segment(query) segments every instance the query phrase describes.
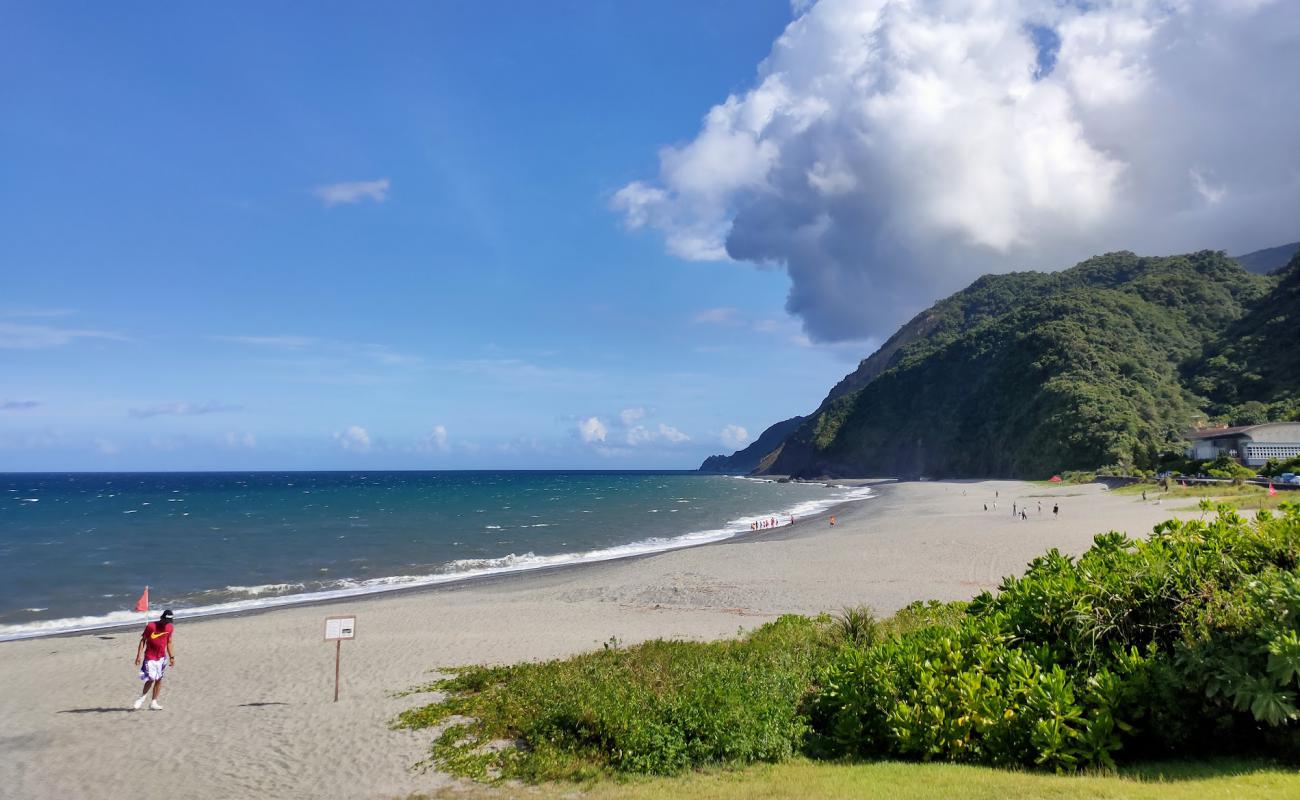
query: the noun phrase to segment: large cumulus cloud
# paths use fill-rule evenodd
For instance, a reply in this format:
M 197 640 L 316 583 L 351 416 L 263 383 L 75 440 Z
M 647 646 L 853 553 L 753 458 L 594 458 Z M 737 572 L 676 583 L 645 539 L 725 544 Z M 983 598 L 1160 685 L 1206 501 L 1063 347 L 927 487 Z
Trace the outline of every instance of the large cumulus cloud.
M 658 178 L 627 184 L 613 198 L 629 226 L 659 229 L 670 252 L 686 259 L 732 259 L 785 269 L 792 280 L 787 309 L 802 318 L 809 336 L 824 341 L 881 336 L 927 303 L 987 271 L 1061 267 L 1099 251 L 1122 249 L 1161 253 L 1208 247 L 1240 252 L 1300 237 L 1300 41 L 1300 4 L 1286 0 L 1176 0 L 1074 3 L 1063 0 L 821 0 L 800 10 L 759 67 L 754 87 L 711 108 L 694 140 L 661 150 Z

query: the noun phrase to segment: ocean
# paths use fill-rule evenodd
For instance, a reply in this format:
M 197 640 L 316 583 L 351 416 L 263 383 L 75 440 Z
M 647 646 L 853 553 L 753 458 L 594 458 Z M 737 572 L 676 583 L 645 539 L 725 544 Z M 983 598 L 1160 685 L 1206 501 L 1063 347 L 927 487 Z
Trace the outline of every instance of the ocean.
M 350 596 L 543 567 L 611 559 L 717 541 L 749 532 L 752 520 L 776 518 L 785 523 L 843 502 L 868 498 L 871 490 L 680 472 L 458 472 L 124 473 L 0 474 L 0 641 L 56 632 L 96 629 L 143 619 L 131 609 L 146 585 L 155 610 L 170 606 L 183 618 Z

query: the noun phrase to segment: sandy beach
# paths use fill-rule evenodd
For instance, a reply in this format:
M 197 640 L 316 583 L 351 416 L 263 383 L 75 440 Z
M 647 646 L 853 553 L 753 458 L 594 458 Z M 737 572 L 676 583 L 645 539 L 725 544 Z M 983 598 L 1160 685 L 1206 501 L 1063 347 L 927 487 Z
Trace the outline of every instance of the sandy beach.
M 1100 486 L 1050 487 L 1007 481 L 885 484 L 873 498 L 835 510 L 838 524 L 831 529 L 825 515 L 788 528 L 711 545 L 621 561 L 498 578 L 433 589 L 231 617 L 176 621 L 176 666 L 167 674 L 161 712 L 128 710 L 139 688 L 134 665 L 136 630 L 0 643 L 0 796 L 11 798 L 389 798 L 437 788 L 449 779 L 414 767 L 426 754 L 431 734 L 389 730 L 396 713 L 423 700 L 391 694 L 427 681 L 439 665 L 544 659 L 598 647 L 613 636 L 627 644 L 655 637 L 701 639 L 733 635 L 787 613 L 813 614 L 865 603 L 884 615 L 916 599 L 962 599 L 989 588 L 1053 546 L 1074 554 L 1087 548 L 1094 534 L 1112 529 L 1143 536 L 1174 509 L 1106 492 Z M 322 641 L 323 618 L 340 612 L 357 615 L 357 640 L 343 644 L 341 698 L 333 704 L 334 647 Z M 1012 520 L 1012 502 L 1029 506 L 1028 521 Z

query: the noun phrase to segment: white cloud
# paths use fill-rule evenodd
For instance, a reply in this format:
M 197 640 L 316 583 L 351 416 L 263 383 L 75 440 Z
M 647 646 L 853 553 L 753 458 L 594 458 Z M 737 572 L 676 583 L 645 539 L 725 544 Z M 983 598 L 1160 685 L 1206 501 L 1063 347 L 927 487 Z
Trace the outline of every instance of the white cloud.
M 370 434 L 364 427 L 353 425 L 341 432 L 334 433 L 333 437 L 344 450 L 355 452 L 368 452 L 372 446 L 372 440 Z
M 668 441 L 675 444 L 690 441 L 690 437 L 675 427 L 662 423 L 658 426 L 659 434 Z
M 317 187 L 314 191 L 318 198 L 322 200 L 327 207 L 342 204 L 355 204 L 367 199 L 379 203 L 385 202 L 388 198 L 388 194 L 391 184 L 388 178 L 366 181 L 343 182 Z
M 650 442 L 654 440 L 657 436 L 652 431 L 641 425 L 636 425 L 628 430 L 625 437 L 626 443 L 630 446 L 636 446 Z
M 593 416 L 579 422 L 578 425 L 578 431 L 583 441 L 589 443 L 598 442 L 605 442 L 608 430 L 599 418 Z
M 619 414 L 620 419 L 625 426 L 630 426 L 645 418 L 647 414 L 646 409 L 642 407 L 632 407 L 623 409 Z
M 130 409 L 128 412 L 131 417 L 140 418 L 147 418 L 166 415 L 183 416 L 192 416 L 239 411 L 243 407 L 212 401 L 198 403 L 190 403 L 180 402 L 160 404 L 137 409 Z
M 750 439 L 748 432 L 744 427 L 733 424 L 729 424 L 723 428 L 719 434 L 719 438 L 722 443 L 729 448 L 734 450 L 742 448 Z
M 440 424 L 434 426 L 430 433 L 423 438 L 417 445 L 416 449 L 421 452 L 435 452 L 446 453 L 450 451 L 450 444 L 447 430 L 445 426 Z
M 1292 241 L 1300 234 L 1300 75 L 1300 4 L 1257 0 L 1102 0 L 1088 4 L 1042 0 L 824 0 L 793 5 L 797 17 L 775 42 L 752 87 L 709 109 L 694 140 L 662 149 L 657 179 L 627 184 L 611 201 L 630 228 L 657 228 L 674 256 L 708 260 L 729 258 L 786 270 L 792 283 L 786 306 L 817 342 L 883 336 L 936 297 L 955 291 L 983 272 L 1062 267 L 1098 252 L 1121 249 L 1163 254 L 1207 247 L 1237 252 Z
M 1196 169 L 1190 169 L 1189 176 L 1193 186 L 1205 202 L 1210 205 L 1219 204 L 1225 197 L 1228 191 L 1222 186 L 1213 186 L 1208 179 Z
M 130 341 L 128 337 L 114 332 L 94 330 L 63 328 L 52 326 L 6 322 L 0 321 L 0 348 L 9 349 L 43 349 L 63 346 L 81 340 L 92 339 L 118 341 Z

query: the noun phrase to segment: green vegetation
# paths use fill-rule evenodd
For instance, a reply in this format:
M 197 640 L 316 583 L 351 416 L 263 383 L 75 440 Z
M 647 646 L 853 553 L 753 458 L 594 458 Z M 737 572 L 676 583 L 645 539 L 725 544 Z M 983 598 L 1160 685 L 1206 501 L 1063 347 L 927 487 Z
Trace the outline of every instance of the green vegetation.
M 1136 759 L 1241 756 L 1300 760 L 1300 506 L 1290 504 L 1248 520 L 1225 505 L 1211 519 L 1161 523 L 1147 540 L 1134 542 L 1115 532 L 1100 535 L 1077 560 L 1053 551 L 1031 563 L 1024 575 L 1005 579 L 996 595 L 985 593 L 969 604 L 915 604 L 880 622 L 862 607 L 819 619 L 786 616 L 738 640 L 708 643 L 652 641 L 543 663 L 463 668 L 422 690 L 445 692 L 443 700 L 402 713 L 397 724 L 410 728 L 447 726 L 433 748 L 432 763 L 459 776 L 534 781 L 628 775 L 672 775 L 695 769 L 786 761 L 798 754 L 824 759 L 906 759 L 1069 771 L 1111 769 Z
M 1134 542 L 1115 532 L 1096 537 L 1093 547 L 1076 561 L 1053 551 L 1033 562 L 1023 577 L 1005 579 L 998 593 L 978 596 L 958 626 L 923 628 L 868 649 L 841 648 L 812 701 L 812 727 L 823 736 L 816 746 L 828 754 L 1046 767 L 1056 771 L 1113 766 L 1120 755 L 1223 754 L 1227 742 L 1244 752 L 1300 758 L 1300 714 L 1295 703 L 1300 673 L 1300 507 L 1290 505 L 1280 517 L 1264 512 L 1252 523 L 1225 506 L 1213 521 L 1163 522 L 1148 540 Z
M 1281 275 L 1278 286 L 1231 326 L 1219 340 L 1209 348 L 1203 357 L 1188 364 L 1185 372 L 1194 390 L 1208 398 L 1210 413 L 1231 424 L 1252 424 L 1278 419 L 1300 419 L 1300 349 L 1295 340 L 1300 333 L 1300 254 L 1296 254 Z
M 1080 774 L 1065 776 L 962 765 L 883 762 L 859 764 L 821 763 L 798 759 L 780 764 L 755 766 L 742 770 L 712 771 L 673 778 L 639 779 L 597 783 L 577 792 L 570 783 L 527 787 L 455 787 L 433 797 L 465 800 L 580 798 L 584 800 L 738 800 L 815 797 L 830 800 L 861 800 L 865 798 L 888 798 L 892 800 L 932 800 L 936 798 L 962 798 L 966 800 L 998 800 L 1038 798 L 1057 800 L 1260 800 L 1300 796 L 1300 772 L 1264 762 L 1224 760 L 1192 763 L 1181 762 L 1153 763 L 1121 770 L 1117 775 Z
M 449 726 L 434 746 L 433 762 L 453 773 L 472 777 L 499 776 L 531 780 L 589 778 L 608 773 L 671 774 L 711 764 L 733 765 L 787 759 L 796 753 L 808 729 L 799 704 L 811 688 L 815 669 L 828 659 L 833 642 L 828 621 L 789 616 L 768 624 L 740 640 L 705 643 L 654 641 L 627 648 L 617 646 L 563 660 L 498 667 L 466 667 L 426 688 L 447 693 L 444 701 L 402 713 L 398 724 L 415 729 L 446 723 L 455 715 L 472 719 Z M 500 740 L 520 742 L 523 747 L 496 749 L 485 746 Z
M 1197 419 L 1237 424 L 1300 417 L 1300 349 L 1292 344 L 1300 317 L 1300 255 L 1278 276 L 1250 275 L 1221 253 L 1205 252 L 1164 258 L 1143 258 L 1130 253 L 1109 253 L 1058 273 L 1017 273 L 985 277 L 914 318 L 830 392 L 822 406 L 799 425 L 760 468 L 777 475 L 868 474 L 1044 477 L 1066 470 L 1095 470 L 1108 465 L 1123 475 L 1166 468 L 1172 454 L 1182 453 L 1184 431 Z

